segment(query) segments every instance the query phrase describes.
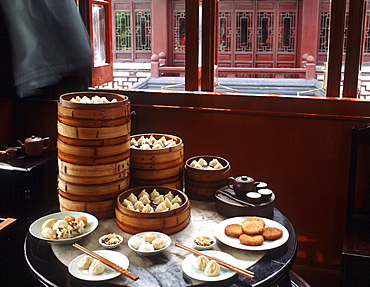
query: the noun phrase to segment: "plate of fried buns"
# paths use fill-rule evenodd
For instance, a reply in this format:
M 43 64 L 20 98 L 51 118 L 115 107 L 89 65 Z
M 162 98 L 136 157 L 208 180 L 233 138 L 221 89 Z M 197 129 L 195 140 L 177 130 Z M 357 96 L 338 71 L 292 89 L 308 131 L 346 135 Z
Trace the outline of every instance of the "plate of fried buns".
M 236 248 L 246 250 L 252 250 L 259 251 L 272 249 L 282 245 L 289 239 L 289 232 L 284 226 L 277 222 L 266 218 L 254 216 L 244 216 L 242 217 L 233 217 L 225 220 L 216 225 L 214 232 L 216 238 L 226 245 Z

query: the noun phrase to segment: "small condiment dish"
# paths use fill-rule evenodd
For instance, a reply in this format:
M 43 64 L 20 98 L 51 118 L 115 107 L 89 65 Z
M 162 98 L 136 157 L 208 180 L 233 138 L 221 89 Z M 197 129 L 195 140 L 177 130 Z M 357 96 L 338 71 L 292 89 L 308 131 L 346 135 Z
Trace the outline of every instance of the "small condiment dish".
M 169 247 L 172 241 L 170 237 L 164 233 L 153 231 L 142 232 L 137 234 L 133 236 L 128 240 L 128 244 L 129 248 L 137 253 L 137 254 L 145 256 L 154 256 L 159 254 Z M 152 243 L 148 241 L 151 236 L 153 240 Z M 161 240 L 164 245 L 156 243 L 160 243 Z M 153 241 L 157 239 L 157 242 Z
M 202 250 L 207 250 L 213 248 L 216 242 L 216 239 L 211 236 L 207 235 L 201 235 L 196 237 L 195 237 L 192 242 L 195 249 Z
M 107 249 L 113 249 L 119 246 L 123 241 L 123 237 L 120 235 L 113 233 L 109 234 L 107 234 L 100 237 L 99 240 L 100 245 Z

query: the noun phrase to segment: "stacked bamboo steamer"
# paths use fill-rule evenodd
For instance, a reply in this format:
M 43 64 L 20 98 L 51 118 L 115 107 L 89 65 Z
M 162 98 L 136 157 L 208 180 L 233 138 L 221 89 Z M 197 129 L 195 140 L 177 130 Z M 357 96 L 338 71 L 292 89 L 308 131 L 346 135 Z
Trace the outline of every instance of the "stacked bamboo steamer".
M 57 124 L 58 136 L 57 146 L 58 152 L 58 190 L 60 211 L 81 211 L 90 213 L 99 218 L 114 217 L 116 199 L 119 194 L 129 188 L 130 182 L 129 170 L 130 156 L 130 130 L 131 126 L 130 115 L 130 102 L 127 96 L 117 94 L 100 92 L 82 92 L 78 93 L 70 93 L 62 95 L 58 103 L 58 120 Z M 73 101 L 78 97 L 88 99 L 97 98 L 101 100 L 105 98 L 108 102 L 97 104 Z
M 173 135 L 163 134 L 139 134 L 131 136 L 130 169 L 131 187 L 148 186 L 158 186 L 172 188 L 182 190 L 183 186 L 184 158 L 184 145 L 181 138 Z M 163 146 L 157 149 L 157 145 Z M 143 148 L 146 144 L 147 148 Z

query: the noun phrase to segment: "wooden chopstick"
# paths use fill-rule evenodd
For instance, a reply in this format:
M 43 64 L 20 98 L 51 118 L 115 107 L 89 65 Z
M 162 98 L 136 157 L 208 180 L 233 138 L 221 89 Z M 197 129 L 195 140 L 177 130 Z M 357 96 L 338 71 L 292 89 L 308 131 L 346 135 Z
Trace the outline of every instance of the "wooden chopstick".
M 131 279 L 135 281 L 139 279 L 139 276 L 136 275 L 126 269 L 99 255 L 76 243 L 75 242 L 72 246 L 87 254 L 96 259 L 100 261 L 110 267 L 126 276 Z
M 227 268 L 231 270 L 248 278 L 253 279 L 254 277 L 254 273 L 250 271 L 241 269 L 237 267 L 227 263 L 214 257 L 202 253 L 196 250 L 176 242 L 175 245 L 176 246 L 183 249 L 193 253 L 200 256 L 202 255 L 206 257 L 210 260 L 215 260 L 218 264 Z

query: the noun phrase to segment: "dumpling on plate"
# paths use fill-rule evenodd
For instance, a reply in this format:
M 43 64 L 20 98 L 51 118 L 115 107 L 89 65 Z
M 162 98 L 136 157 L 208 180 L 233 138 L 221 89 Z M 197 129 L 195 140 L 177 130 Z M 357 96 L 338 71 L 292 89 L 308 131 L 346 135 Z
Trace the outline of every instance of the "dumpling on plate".
M 79 260 L 77 264 L 78 268 L 83 269 L 89 269 L 89 268 L 93 261 L 92 257 L 88 256 L 89 255 L 85 255 L 81 260 Z
M 89 267 L 89 272 L 94 275 L 98 275 L 103 273 L 105 271 L 105 267 L 103 263 L 100 261 L 96 259 L 95 258 Z
M 218 263 L 214 260 L 210 260 L 206 266 L 204 270 L 204 274 L 208 276 L 216 276 L 220 275 L 220 267 Z
M 195 267 L 199 270 L 205 270 L 206 267 L 209 261 L 209 260 L 206 256 L 202 255 L 198 257 L 195 262 Z

